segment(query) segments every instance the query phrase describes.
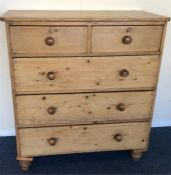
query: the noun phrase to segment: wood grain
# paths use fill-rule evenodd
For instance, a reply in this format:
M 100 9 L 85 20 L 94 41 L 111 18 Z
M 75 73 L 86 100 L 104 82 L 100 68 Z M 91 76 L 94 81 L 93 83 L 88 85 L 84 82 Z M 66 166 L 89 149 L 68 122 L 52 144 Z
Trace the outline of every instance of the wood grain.
M 6 26 L 9 54 L 9 58 L 15 116 L 17 149 L 17 159 L 20 163 L 23 170 L 28 170 L 30 164 L 34 156 L 82 152 L 121 150 L 131 150 L 133 158 L 137 160 L 141 157 L 142 152 L 146 151 L 149 143 L 150 130 L 152 115 L 161 59 L 163 51 L 167 22 L 170 18 L 157 15 L 142 11 L 27 11 L 18 11 L 12 10 L 3 15 L 0 19 L 6 21 Z M 126 41 L 122 41 L 124 36 L 129 36 Z M 51 36 L 50 40 L 46 39 Z
M 8 59 L 9 63 L 10 77 L 11 81 L 12 99 L 13 108 L 14 116 L 15 129 L 16 135 L 16 145 L 17 155 L 19 155 L 20 150 L 19 139 L 18 132 L 17 121 L 16 117 L 17 117 L 16 109 L 17 111 L 16 106 L 16 97 L 14 92 L 15 86 L 14 79 L 13 64 L 11 50 L 10 35 L 10 31 L 9 33 L 10 27 L 10 26 L 8 22 L 5 23 L 6 33 L 7 40 L 8 52 L 9 57 Z
M 146 141 L 148 130 L 150 129 L 148 123 L 134 123 L 130 124 L 118 124 L 96 125 L 90 125 L 67 127 L 57 127 L 35 128 L 28 128 L 19 130 L 21 150 L 21 156 L 32 156 L 45 155 L 66 153 L 83 152 L 101 151 L 112 150 L 121 150 L 142 149 L 146 149 Z M 49 146 L 48 139 L 53 138 L 57 139 L 56 145 L 52 146 Z M 118 134 L 122 135 L 122 141 L 118 142 L 114 138 Z
M 92 52 L 88 53 L 89 52 L 85 53 L 12 53 L 12 58 L 36 58 L 34 57 L 39 58 L 44 58 L 57 57 L 55 58 L 60 57 L 100 57 L 117 56 L 141 56 L 146 55 L 144 56 L 151 55 L 159 55 L 160 53 L 160 51 L 151 51 L 153 52 L 149 51 L 137 52 L 134 51 L 130 52 L 131 51 L 127 52 L 117 52 L 117 50 L 114 54 L 114 52 L 100 52 L 96 53 Z
M 160 58 L 160 65 L 161 65 L 163 52 L 164 48 L 166 34 L 167 28 L 167 21 L 164 26 L 164 27 L 162 35 L 161 47 L 160 48 L 161 52 L 159 56 Z M 160 71 L 161 67 L 162 66 L 160 66 L 157 73 L 157 80 L 156 81 L 157 87 L 154 92 L 155 92 L 154 97 L 154 99 L 152 109 L 152 115 L 153 117 L 155 107 L 155 103 L 157 96 L 158 85 L 159 81 Z M 147 141 L 148 145 L 150 141 L 150 134 L 151 130 L 149 130 L 149 132 Z M 152 119 L 154 118 L 151 118 L 151 120 L 149 124 L 151 127 L 152 123 Z
M 10 10 L 2 16 L 1 16 L 0 20 L 11 21 L 166 21 L 170 20 L 170 18 L 158 15 L 143 11 L 115 11 L 108 11 L 80 11 L 67 11 L 57 10 L 59 11 L 51 10 Z
M 162 36 L 163 26 L 94 26 L 92 30 L 92 52 L 118 52 L 147 51 L 159 51 L 160 49 L 160 45 Z M 124 36 L 128 36 L 132 38 L 132 43 L 130 44 L 123 44 L 122 40 Z
M 62 21 L 58 22 L 52 21 L 54 22 L 46 21 L 27 21 L 11 21 L 9 22 L 10 26 L 82 26 L 80 25 L 87 26 L 89 25 L 94 26 L 154 26 L 165 25 L 166 22 L 164 21 L 128 21 L 111 21 L 113 22 L 103 21 L 84 21 L 77 22 L 71 21 Z
M 132 92 L 110 93 L 96 93 L 74 94 L 69 94 L 47 95 L 37 95 L 21 96 L 17 96 L 17 108 L 18 126 L 22 127 L 23 126 L 28 127 L 36 125 L 68 125 L 81 124 L 94 123 L 118 121 L 131 121 L 135 120 L 148 119 L 150 120 L 151 116 L 151 108 L 154 95 L 152 91 L 148 92 Z M 52 106 L 57 110 L 54 114 L 49 114 L 47 110 Z M 118 110 L 117 108 L 119 104 L 124 104 L 126 110 L 122 111 Z
M 15 53 L 83 53 L 87 52 L 87 27 L 85 26 L 73 26 L 75 27 L 69 26 L 65 27 L 59 26 L 40 26 L 42 27 L 36 26 L 11 26 L 10 28 L 11 42 L 12 52 Z M 49 46 L 45 43 L 45 39 L 48 37 L 52 37 L 55 41 L 54 45 L 50 46 Z
M 52 93 L 55 92 L 80 92 L 92 91 L 96 90 L 103 91 L 107 90 L 114 91 L 117 89 L 123 90 L 124 88 L 131 90 L 138 88 L 154 88 L 156 84 L 156 76 L 159 64 L 159 56 L 124 56 L 122 57 L 93 57 L 89 58 L 85 57 L 55 58 L 45 58 L 47 59 L 39 58 L 31 58 L 14 59 L 15 89 L 16 92 L 24 93 L 37 91 L 37 93 L 46 92 Z M 119 72 L 123 69 L 127 69 L 129 72 L 129 77 L 122 77 Z M 47 77 L 48 72 L 53 72 L 57 77 L 53 80 L 49 80 Z

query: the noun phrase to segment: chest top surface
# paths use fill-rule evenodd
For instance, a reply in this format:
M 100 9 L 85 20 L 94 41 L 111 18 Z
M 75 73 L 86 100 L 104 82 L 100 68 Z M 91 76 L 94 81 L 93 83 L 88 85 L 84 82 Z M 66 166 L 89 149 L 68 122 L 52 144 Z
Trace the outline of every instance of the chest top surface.
M 170 20 L 170 18 L 158 15 L 143 11 L 65 11 L 59 10 L 61 11 L 47 10 L 8 10 L 4 15 L 0 17 L 0 20 L 7 21 L 117 21 L 166 21 Z

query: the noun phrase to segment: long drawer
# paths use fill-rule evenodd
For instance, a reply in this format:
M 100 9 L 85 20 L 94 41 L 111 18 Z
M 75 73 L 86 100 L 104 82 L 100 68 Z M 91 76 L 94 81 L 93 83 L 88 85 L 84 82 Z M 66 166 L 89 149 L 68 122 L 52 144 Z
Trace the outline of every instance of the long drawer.
M 92 30 L 92 52 L 120 52 L 149 51 L 160 51 L 160 47 L 163 29 L 163 26 L 94 26 Z
M 33 53 L 31 54 L 38 53 L 83 53 L 87 52 L 87 27 L 85 26 L 73 26 L 75 27 L 69 26 L 20 26 L 11 26 L 10 29 L 11 45 L 12 49 L 11 49 L 13 53 Z
M 151 89 L 155 88 L 156 84 L 157 71 L 159 66 L 159 56 L 155 55 L 156 56 L 127 56 L 105 57 L 74 57 L 66 58 L 68 57 L 60 58 L 15 58 L 13 61 L 14 65 L 15 87 L 15 91 L 18 93 L 49 93 L 78 92 L 107 91 L 138 90 Z
M 83 152 L 99 151 L 114 150 L 121 150 L 140 149 L 144 149 L 147 147 L 148 137 L 150 125 L 149 123 L 134 123 L 130 124 L 129 123 L 125 124 L 116 124 L 94 125 L 75 126 L 59 127 L 34 128 L 19 129 L 20 155 L 23 156 L 32 156 L 45 155 L 66 153 Z
M 17 122 L 19 126 L 29 126 L 38 125 L 36 126 L 45 125 L 67 125 L 81 124 L 102 123 L 115 121 L 122 122 L 126 121 L 145 120 L 150 120 L 151 116 L 151 109 L 153 100 L 154 92 L 150 91 L 148 92 L 127 92 L 105 93 L 95 93 L 73 94 L 44 95 L 34 95 L 18 96 L 16 97 L 17 107 Z

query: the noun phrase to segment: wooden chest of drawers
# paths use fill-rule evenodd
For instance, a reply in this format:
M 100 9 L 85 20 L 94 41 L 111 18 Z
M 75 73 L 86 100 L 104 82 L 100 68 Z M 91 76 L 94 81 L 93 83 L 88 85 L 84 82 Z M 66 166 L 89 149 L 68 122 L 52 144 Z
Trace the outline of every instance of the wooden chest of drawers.
M 140 158 L 143 152 L 147 150 L 156 88 L 167 22 L 169 18 L 140 11 L 26 11 L 9 11 L 1 17 L 6 23 L 12 84 L 16 129 L 17 151 L 17 157 L 23 170 L 27 170 L 29 167 L 33 158 L 37 156 L 70 153 L 115 150 L 131 150 L 132 157 L 136 160 Z

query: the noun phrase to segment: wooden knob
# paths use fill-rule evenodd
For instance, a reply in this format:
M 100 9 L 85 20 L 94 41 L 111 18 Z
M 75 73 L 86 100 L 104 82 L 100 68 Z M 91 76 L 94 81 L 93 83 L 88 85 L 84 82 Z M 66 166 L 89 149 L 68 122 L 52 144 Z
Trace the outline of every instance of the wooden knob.
M 53 106 L 49 106 L 51 107 L 48 107 L 47 112 L 51 115 L 55 114 L 56 112 L 56 110 L 57 108 Z
M 133 40 L 131 36 L 124 36 L 122 39 L 123 44 L 131 44 Z
M 46 140 L 48 140 L 48 144 L 51 146 L 57 145 L 56 144 L 58 140 L 57 138 L 52 137 L 48 139 Z
M 123 140 L 123 136 L 120 134 L 116 134 L 115 136 L 114 134 L 114 138 L 117 142 L 121 142 Z
M 119 111 L 124 111 L 126 107 L 125 106 L 123 103 L 121 103 L 116 106 Z
M 55 39 L 52 37 L 48 37 L 45 39 L 45 43 L 49 46 L 51 46 L 55 44 Z
M 53 72 L 48 72 L 47 74 L 47 78 L 50 80 L 54 80 L 56 77 L 55 73 Z
M 129 75 L 129 71 L 126 69 L 122 69 L 122 71 L 121 69 L 119 73 L 120 75 L 120 76 L 124 77 L 128 77 Z

